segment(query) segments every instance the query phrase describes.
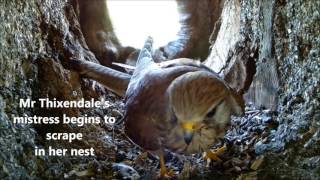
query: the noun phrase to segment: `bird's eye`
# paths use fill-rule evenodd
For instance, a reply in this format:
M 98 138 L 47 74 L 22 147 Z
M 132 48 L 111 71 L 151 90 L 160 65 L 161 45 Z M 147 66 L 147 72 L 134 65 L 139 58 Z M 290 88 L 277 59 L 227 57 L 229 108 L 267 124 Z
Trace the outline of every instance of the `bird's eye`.
M 206 113 L 208 114 L 205 116 L 209 118 L 214 116 L 216 112 L 216 108 L 213 108 L 210 112 Z

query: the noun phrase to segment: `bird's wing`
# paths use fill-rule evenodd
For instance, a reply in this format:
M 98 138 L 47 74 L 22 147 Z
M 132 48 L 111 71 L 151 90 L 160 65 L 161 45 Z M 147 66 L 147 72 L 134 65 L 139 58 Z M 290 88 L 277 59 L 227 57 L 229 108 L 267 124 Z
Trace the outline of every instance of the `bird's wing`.
M 131 80 L 126 96 L 126 118 L 125 122 L 126 132 L 131 139 L 140 146 L 148 150 L 156 150 L 162 147 L 162 140 L 164 136 L 163 133 L 166 133 L 171 126 L 172 116 L 170 106 L 168 102 L 167 90 L 172 81 L 178 77 L 188 72 L 196 71 L 199 69 L 191 66 L 178 66 L 176 67 L 171 67 L 164 69 L 156 68 L 151 71 L 146 71 L 144 75 L 135 80 Z
M 145 69 L 148 69 L 149 66 L 155 64 L 155 63 L 152 57 L 153 45 L 153 41 L 152 37 L 148 37 L 142 49 L 141 50 L 136 63 L 136 66 L 134 74 L 137 73 L 138 73 Z
M 161 62 L 159 64 L 160 67 L 165 68 L 174 66 L 185 65 L 190 66 L 188 65 L 195 66 L 200 66 L 201 62 L 199 60 L 195 60 L 187 58 L 179 58 L 177 59 L 169 60 Z
M 119 95 L 119 96 L 124 97 L 131 77 L 129 74 L 123 73 L 119 71 L 94 63 L 88 61 L 84 61 L 80 60 L 70 59 L 69 64 L 69 69 L 73 70 L 77 72 L 83 76 L 97 81 L 104 85 L 106 88 L 114 92 Z
M 158 64 L 161 68 L 165 68 L 177 66 L 190 66 L 195 67 L 200 69 L 198 70 L 201 70 L 209 72 L 217 76 L 219 75 L 208 67 L 203 64 L 198 60 L 195 60 L 187 58 L 177 58 L 179 59 L 170 60 L 159 63 Z
M 140 90 L 139 86 L 144 86 L 142 85 L 147 82 L 143 79 L 151 72 L 157 69 L 161 69 L 157 66 L 152 57 L 152 51 L 153 51 L 152 47 L 153 43 L 153 39 L 150 37 L 148 37 L 142 49 L 141 50 L 137 60 L 136 66 L 132 76 L 130 80 L 126 94 L 126 99 L 129 95 L 130 96 L 138 90 Z
M 158 66 L 162 68 L 166 68 L 176 66 L 188 66 L 201 67 L 205 67 L 200 61 L 187 58 L 178 58 L 180 59 L 169 60 L 158 63 L 157 64 Z M 112 64 L 120 67 L 128 69 L 135 70 L 136 68 L 135 66 L 127 65 L 129 64 L 119 63 L 113 62 Z M 148 52 L 147 55 L 149 54 Z

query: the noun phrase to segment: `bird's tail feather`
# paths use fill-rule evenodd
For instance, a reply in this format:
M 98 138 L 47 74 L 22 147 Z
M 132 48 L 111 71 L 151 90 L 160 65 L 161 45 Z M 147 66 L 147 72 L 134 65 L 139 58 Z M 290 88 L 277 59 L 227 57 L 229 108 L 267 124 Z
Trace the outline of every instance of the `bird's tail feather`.
M 131 77 L 131 75 L 103 66 L 98 64 L 87 61 L 83 61 L 72 59 L 70 59 L 68 67 L 69 67 L 69 69 L 77 72 L 83 76 L 97 81 L 104 85 L 106 88 L 112 91 L 120 96 L 124 97 L 127 88 Z
M 137 60 L 136 67 L 138 70 L 144 68 L 151 63 L 154 63 L 154 61 L 152 57 L 153 45 L 153 38 L 149 36 L 148 36 L 142 49 L 141 50 Z

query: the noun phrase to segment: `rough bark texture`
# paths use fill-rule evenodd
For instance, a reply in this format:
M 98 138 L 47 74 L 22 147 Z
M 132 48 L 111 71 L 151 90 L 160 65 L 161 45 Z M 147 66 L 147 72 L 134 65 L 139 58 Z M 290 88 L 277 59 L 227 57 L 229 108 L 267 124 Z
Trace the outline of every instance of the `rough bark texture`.
M 264 166 L 257 171 L 260 178 L 277 178 L 320 179 L 320 132 L 319 127 L 320 85 L 320 41 L 319 37 L 320 21 L 320 1 L 312 0 L 271 1 L 265 0 L 227 0 L 224 4 L 224 11 L 219 24 L 215 23 L 222 9 L 220 5 L 223 1 L 195 1 L 179 1 L 182 11 L 193 12 L 182 17 L 183 27 L 180 40 L 169 44 L 164 50 L 169 58 L 180 56 L 206 58 L 209 51 L 209 38 L 212 31 L 211 39 L 212 49 L 206 63 L 213 68 L 222 69 L 221 73 L 233 87 L 243 89 L 251 84 L 247 99 L 253 102 L 256 106 L 270 108 L 277 112 L 275 119 L 279 124 L 278 128 L 271 131 L 268 142 L 260 141 L 255 145 L 255 154 L 265 154 Z M 78 75 L 65 69 L 70 56 L 96 62 L 95 56 L 91 51 L 96 44 L 87 46 L 89 38 L 84 39 L 85 30 L 81 29 L 79 22 L 80 8 L 75 1 L 71 1 L 73 6 L 66 1 L 56 0 L 13 1 L 3 0 L 0 4 L 0 178 L 21 179 L 34 177 L 45 178 L 62 178 L 71 173 L 75 166 L 81 166 L 77 177 L 89 176 L 89 172 L 101 178 L 112 177 L 111 162 L 120 162 L 128 157 L 137 158 L 138 149 L 121 150 L 114 156 L 116 149 L 132 145 L 125 141 L 119 141 L 117 146 L 108 140 L 107 132 L 99 126 L 89 125 L 81 129 L 68 126 L 45 126 L 13 125 L 12 116 L 34 115 L 53 116 L 86 114 L 96 116 L 102 116 L 106 114 L 118 114 L 112 107 L 107 111 L 90 109 L 86 110 L 68 109 L 51 110 L 35 108 L 27 109 L 17 107 L 20 99 L 46 97 L 62 100 L 75 100 L 81 98 L 107 98 L 113 103 L 121 104 L 115 97 L 107 93 L 100 85 L 88 80 L 80 80 Z M 51 145 L 57 147 L 87 147 L 94 146 L 97 150 L 97 159 L 66 157 L 37 157 L 32 153 L 35 147 L 47 147 Z M 43 132 L 62 131 L 79 131 L 86 134 L 86 140 L 72 145 L 61 142 L 51 142 L 43 141 Z M 223 63 L 216 68 L 216 58 Z M 147 174 L 146 167 L 138 171 Z M 252 84 L 250 77 L 255 74 Z M 157 162 L 153 162 L 152 166 L 157 167 Z M 90 35 L 95 38 L 95 30 Z M 238 19 L 240 24 L 235 23 Z M 227 38 L 229 43 L 225 43 Z
M 181 16 L 180 22 L 181 24 L 181 29 L 178 35 L 178 40 L 171 42 L 166 46 L 164 48 L 165 56 L 169 59 L 177 58 L 180 57 L 199 58 L 203 60 L 208 56 L 209 52 L 209 38 L 215 23 L 219 18 L 221 13 L 224 0 L 200 0 L 202 1 L 195 0 L 183 1 L 177 0 L 179 9 Z
M 0 122 L 0 178 L 5 177 L 16 179 L 36 177 L 43 178 L 52 178 L 63 177 L 65 173 L 71 170 L 71 161 L 72 157 L 61 157 L 49 158 L 48 156 L 40 157 L 34 156 L 34 149 L 37 147 L 47 147 L 51 145 L 55 147 L 70 147 L 79 146 L 79 143 L 72 144 L 60 142 L 43 141 L 43 134 L 50 131 L 61 132 L 75 132 L 82 131 L 88 138 L 94 131 L 104 134 L 103 130 L 96 126 L 89 126 L 81 129 L 61 125 L 53 126 L 13 124 L 13 116 L 35 115 L 44 116 L 61 116 L 65 114 L 69 116 L 76 116 L 84 112 L 87 114 L 100 113 L 96 110 L 64 109 L 53 110 L 36 108 L 32 109 L 19 108 L 19 98 L 30 98 L 34 100 L 40 97 L 56 98 L 60 100 L 76 100 L 80 98 L 97 98 L 106 93 L 99 85 L 93 85 L 91 81 L 80 81 L 79 76 L 63 68 L 62 64 L 66 64 L 70 56 L 97 62 L 93 54 L 89 51 L 85 42 L 78 22 L 74 12 L 70 5 L 64 1 L 54 0 L 55 1 L 47 0 L 45 1 L 5 1 L 0 3 L 1 12 L 0 19 L 2 25 L 0 29 Z M 88 160 L 82 157 L 82 161 L 88 161 Z M 101 140 L 96 142 L 101 144 Z M 84 147 L 89 145 L 82 144 Z
M 74 9 L 78 9 L 78 17 L 83 35 L 89 48 L 95 55 L 99 62 L 103 65 L 107 66 L 111 66 L 112 62 L 116 61 L 119 56 L 119 52 L 118 50 L 120 45 L 118 41 L 113 32 L 113 29 L 111 21 L 108 15 L 108 11 L 106 1 L 101 0 L 85 1 L 77 0 L 73 0 L 72 4 L 73 4 Z
M 277 71 L 279 78 L 279 85 L 277 107 L 279 113 L 278 120 L 280 123 L 278 130 L 272 135 L 274 139 L 270 144 L 260 144 L 256 146 L 257 153 L 261 153 L 268 149 L 274 151 L 285 150 L 272 161 L 276 162 L 277 166 L 272 168 L 270 163 L 268 172 L 275 175 L 281 175 L 285 177 L 310 178 L 314 178 L 319 177 L 320 168 L 319 155 L 320 150 L 319 127 L 320 111 L 319 113 L 320 98 L 320 59 L 319 53 L 320 41 L 319 37 L 320 21 L 319 23 L 320 16 L 319 11 L 320 5 L 320 1 L 305 1 L 297 0 L 288 2 L 280 1 L 266 2 L 262 1 L 257 4 L 249 2 L 243 5 L 253 9 L 268 3 L 273 11 L 271 22 L 273 26 L 268 26 L 267 30 L 263 30 L 269 32 L 272 39 L 269 52 L 274 54 L 269 61 L 262 58 L 260 63 L 275 67 L 277 64 L 277 69 L 271 71 Z M 271 14 L 263 9 L 262 16 L 266 18 Z M 271 91 L 274 92 L 274 84 L 271 83 Z M 292 167 L 297 170 L 291 172 Z M 266 78 L 272 79 L 272 75 Z M 269 28 L 273 29 L 270 32 Z
M 93 0 L 89 1 L 77 0 L 70 0 L 71 3 L 77 15 L 80 24 L 81 30 L 85 39 L 86 43 L 97 59 L 100 63 L 105 66 L 112 67 L 118 70 L 122 70 L 115 66 L 112 66 L 112 62 L 120 62 L 124 63 L 130 54 L 137 49 L 130 47 L 122 47 L 118 39 L 115 35 L 113 31 L 113 27 L 108 12 L 107 4 L 105 0 Z
M 240 0 L 236 0 L 234 1 L 225 1 L 221 16 L 219 20 L 215 25 L 213 31 L 210 36 L 211 50 L 210 54 L 204 63 L 218 73 L 222 68 L 226 66 L 228 56 L 229 52 L 235 45 L 239 41 L 240 37 Z
M 255 147 L 257 155 L 269 152 L 281 152 L 276 154 L 269 153 L 265 169 L 261 170 L 260 177 L 273 177 L 311 179 L 319 177 L 319 153 L 320 149 L 319 132 L 319 85 L 320 73 L 319 42 L 320 16 L 319 11 L 320 5 L 319 1 L 304 1 L 300 0 L 288 1 L 269 1 L 265 0 L 253 1 L 242 1 L 237 6 L 241 7 L 240 14 L 240 29 L 238 42 L 228 49 L 229 53 L 227 58 L 222 58 L 225 65 L 219 66 L 222 73 L 227 80 L 231 78 L 231 86 L 238 87 L 243 86 L 247 72 L 256 72 L 249 91 L 246 96 L 248 102 L 252 102 L 256 106 L 277 111 L 278 115 L 276 119 L 280 124 L 276 131 L 272 131 L 269 143 L 258 142 Z M 219 53 L 213 48 L 206 63 L 214 69 L 214 64 L 220 62 L 214 58 Z M 222 15 L 222 23 L 230 21 L 231 17 Z M 225 45 L 219 41 L 219 34 L 213 47 Z M 224 8 L 228 8 L 228 3 L 232 7 L 236 1 L 227 1 Z M 238 12 L 236 7 L 229 15 Z M 237 33 L 236 27 L 231 33 Z M 255 62 L 248 65 L 247 62 L 252 62 L 252 58 Z M 219 33 L 226 31 L 221 29 Z M 235 71 L 239 73 L 237 78 Z

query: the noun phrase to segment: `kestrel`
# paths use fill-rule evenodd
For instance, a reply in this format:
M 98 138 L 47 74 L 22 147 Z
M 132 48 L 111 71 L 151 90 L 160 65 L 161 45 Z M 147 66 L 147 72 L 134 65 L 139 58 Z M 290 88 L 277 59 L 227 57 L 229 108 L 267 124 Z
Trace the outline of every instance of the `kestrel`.
M 98 81 L 119 95 L 125 97 L 125 114 L 124 118 L 125 126 L 125 132 L 131 140 L 148 151 L 156 152 L 160 156 L 161 170 L 162 175 L 166 174 L 166 169 L 164 165 L 163 154 L 164 149 L 179 153 L 189 154 L 208 151 L 210 147 L 215 143 L 217 139 L 223 137 L 230 122 L 230 115 L 241 115 L 244 107 L 242 97 L 233 91 L 218 75 L 202 64 L 193 60 L 184 58 L 158 63 L 154 62 L 151 55 L 152 49 L 152 38 L 148 38 L 138 58 L 135 69 L 132 76 L 111 69 L 94 63 L 84 61 L 72 60 L 71 63 L 74 69 L 84 76 Z

